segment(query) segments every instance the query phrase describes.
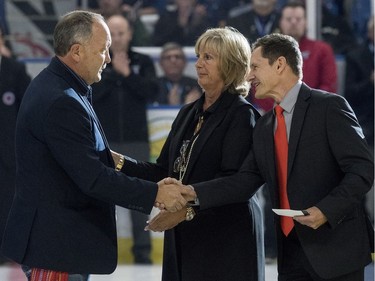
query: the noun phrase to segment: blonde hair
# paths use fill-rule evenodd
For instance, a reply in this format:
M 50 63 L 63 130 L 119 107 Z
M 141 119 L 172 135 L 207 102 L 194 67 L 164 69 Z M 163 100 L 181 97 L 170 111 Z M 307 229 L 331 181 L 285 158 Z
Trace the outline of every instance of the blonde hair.
M 205 31 L 198 39 L 195 45 L 195 51 L 197 55 L 202 50 L 210 50 L 216 53 L 219 58 L 219 70 L 225 86 L 225 90 L 233 94 L 238 93 L 245 97 L 248 93 L 250 88 L 250 84 L 247 80 L 250 70 L 251 48 L 246 38 L 238 31 L 234 28 L 230 27 L 225 27 L 223 28 L 211 28 Z

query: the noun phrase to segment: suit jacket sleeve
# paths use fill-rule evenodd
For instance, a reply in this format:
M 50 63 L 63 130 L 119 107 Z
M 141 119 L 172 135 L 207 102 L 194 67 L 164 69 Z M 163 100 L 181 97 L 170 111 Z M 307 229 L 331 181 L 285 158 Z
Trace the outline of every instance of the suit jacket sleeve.
M 60 166 L 64 167 L 65 171 L 78 187 L 86 194 L 97 199 L 132 209 L 136 208 L 139 211 L 146 213 L 151 212 L 157 192 L 157 184 L 134 178 L 130 178 L 124 174 L 117 172 L 112 168 L 105 165 L 99 158 L 100 151 L 95 150 L 96 141 L 94 136 L 90 119 L 86 111 L 73 99 L 64 97 L 57 100 L 50 110 L 44 127 L 46 139 L 40 141 L 45 141 Z
M 342 98 L 330 98 L 330 104 L 327 108 L 326 114 L 327 132 L 330 148 L 334 156 L 343 175 L 341 182 L 316 205 L 326 216 L 331 226 L 339 224 L 345 217 L 349 213 L 360 204 L 363 199 L 364 194 L 369 191 L 373 183 L 374 177 L 374 170 L 373 161 L 365 140 L 361 129 L 355 116 L 348 103 Z
M 255 160 L 252 152 L 252 136 L 255 124 L 258 114 L 254 109 L 249 109 L 246 115 L 237 113 L 233 120 L 232 125 L 226 133 L 227 139 L 224 143 L 223 148 L 222 164 L 221 173 L 217 174 L 215 179 L 203 182 L 192 184 L 198 196 L 200 203 L 200 209 L 206 209 L 234 203 L 247 201 L 257 190 L 262 185 L 263 181 L 259 175 L 257 167 L 254 164 Z M 238 128 L 240 125 L 242 129 Z

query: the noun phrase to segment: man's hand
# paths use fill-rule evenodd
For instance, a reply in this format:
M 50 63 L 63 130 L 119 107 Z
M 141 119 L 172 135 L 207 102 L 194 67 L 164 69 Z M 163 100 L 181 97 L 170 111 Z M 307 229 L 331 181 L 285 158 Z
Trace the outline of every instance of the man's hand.
M 193 102 L 200 98 L 201 94 L 201 93 L 195 86 L 190 92 L 186 94 L 184 102 L 185 104 Z
M 112 150 L 111 149 L 111 153 L 113 160 L 116 166 L 116 163 L 118 163 L 122 155 L 122 154 L 116 152 Z
M 112 65 L 114 70 L 119 73 L 126 77 L 128 77 L 129 76 L 131 72 L 130 65 L 130 60 L 127 55 L 128 54 L 123 51 L 119 51 L 119 52 L 113 50 L 112 55 L 112 60 L 111 58 Z
M 303 225 L 305 225 L 314 229 L 317 229 L 322 225 L 327 222 L 327 219 L 325 215 L 316 207 L 312 207 L 305 210 L 310 214 L 306 216 L 297 216 L 293 217 L 294 220 Z
M 171 178 L 167 178 L 158 182 L 158 187 L 159 187 L 156 199 L 155 206 L 160 209 L 165 209 L 171 212 L 175 212 L 182 209 L 187 203 L 187 201 L 195 200 L 196 196 L 195 191 L 190 187 L 184 185 L 180 182 L 175 179 Z
M 179 105 L 180 103 L 179 86 L 176 82 L 170 90 L 168 94 L 168 104 L 171 105 Z
M 190 185 L 183 185 L 181 182 L 174 178 L 165 178 L 164 181 L 165 184 L 177 184 L 183 187 L 184 187 L 182 191 L 181 192 L 186 201 L 193 201 L 197 198 L 197 194 L 195 193 L 194 188 Z
M 145 228 L 145 230 L 150 230 L 156 232 L 161 232 L 172 228 L 179 224 L 181 222 L 185 220 L 186 214 L 186 207 L 185 207 L 178 211 L 173 213 L 162 210 L 153 218 L 149 221 L 148 220 L 148 224 Z
M 165 209 L 171 212 L 175 212 L 182 209 L 187 203 L 187 202 L 182 195 L 182 190 L 183 186 L 180 182 L 176 180 L 173 182 L 166 183 L 164 179 L 157 183 L 158 185 L 158 192 L 156 198 L 155 206 L 161 209 Z

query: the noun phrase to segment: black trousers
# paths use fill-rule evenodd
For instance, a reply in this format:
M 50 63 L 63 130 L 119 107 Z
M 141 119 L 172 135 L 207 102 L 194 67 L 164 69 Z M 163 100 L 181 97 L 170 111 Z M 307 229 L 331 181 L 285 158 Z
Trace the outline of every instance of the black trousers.
M 341 276 L 331 279 L 323 279 L 316 274 L 309 262 L 301 246 L 296 234 L 294 228 L 291 233 L 282 241 L 283 245 L 282 262 L 279 267 L 279 272 L 278 281 L 364 281 L 364 268 L 346 275 Z

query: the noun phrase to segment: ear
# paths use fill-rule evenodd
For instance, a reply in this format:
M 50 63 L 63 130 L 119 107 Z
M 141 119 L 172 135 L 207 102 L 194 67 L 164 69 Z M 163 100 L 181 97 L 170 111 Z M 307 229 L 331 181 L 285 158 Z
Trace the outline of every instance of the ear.
M 286 58 L 282 56 L 280 56 L 276 61 L 276 67 L 278 72 L 280 73 L 286 68 L 287 64 Z
M 69 51 L 69 54 L 71 57 L 75 62 L 79 62 L 81 59 L 81 58 L 83 51 L 83 46 L 80 44 L 77 43 L 72 45 Z

